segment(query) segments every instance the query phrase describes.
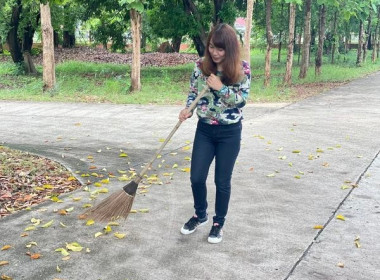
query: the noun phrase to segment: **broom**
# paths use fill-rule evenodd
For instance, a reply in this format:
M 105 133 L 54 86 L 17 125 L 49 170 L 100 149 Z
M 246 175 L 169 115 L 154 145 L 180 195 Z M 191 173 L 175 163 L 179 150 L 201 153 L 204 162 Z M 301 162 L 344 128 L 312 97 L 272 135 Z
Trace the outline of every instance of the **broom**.
M 126 219 L 131 209 L 136 193 L 139 184 L 145 174 L 151 166 L 166 145 L 180 126 L 182 122 L 180 119 L 175 126 L 157 151 L 153 158 L 150 161 L 137 176 L 137 177 L 130 182 L 126 185 L 120 190 L 112 194 L 99 203 L 99 204 L 83 213 L 84 216 L 99 221 L 107 221 L 121 217 Z M 205 86 L 201 92 L 197 97 L 191 104 L 188 109 L 191 111 L 195 108 L 198 102 L 205 94 L 208 89 L 208 86 Z

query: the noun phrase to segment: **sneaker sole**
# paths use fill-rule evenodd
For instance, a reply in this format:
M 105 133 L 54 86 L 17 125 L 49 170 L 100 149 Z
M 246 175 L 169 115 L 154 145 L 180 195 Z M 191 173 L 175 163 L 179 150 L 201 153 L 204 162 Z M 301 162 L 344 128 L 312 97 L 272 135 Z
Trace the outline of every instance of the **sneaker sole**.
M 221 242 L 222 240 L 222 238 L 217 239 L 219 238 L 208 238 L 208 242 L 212 244 L 217 244 Z
M 208 223 L 209 220 L 207 220 L 204 222 L 199 224 L 195 229 L 191 231 L 184 229 L 184 227 L 181 228 L 181 233 L 185 235 L 188 235 L 196 231 L 197 228 L 202 226 Z
M 212 237 L 208 237 L 208 242 L 212 244 L 216 244 L 221 242 L 223 238 L 223 233 L 221 230 L 221 236 L 220 238 Z

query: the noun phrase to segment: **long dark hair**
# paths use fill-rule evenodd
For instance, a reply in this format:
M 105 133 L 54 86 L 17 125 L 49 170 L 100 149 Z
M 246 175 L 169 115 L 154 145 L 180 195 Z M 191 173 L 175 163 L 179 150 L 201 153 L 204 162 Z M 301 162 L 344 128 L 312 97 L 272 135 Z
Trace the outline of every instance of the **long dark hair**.
M 240 48 L 236 33 L 234 29 L 228 24 L 221 23 L 215 26 L 214 27 L 209 34 L 207 41 L 204 58 L 200 67 L 204 75 L 208 76 L 211 74 L 216 74 L 217 70 L 217 65 L 213 61 L 209 52 L 209 48 L 211 41 L 215 47 L 223 49 L 225 52 L 225 57 L 221 64 L 223 70 L 221 79 L 224 84 L 229 85 L 239 82 L 242 78 L 242 66 L 240 56 Z

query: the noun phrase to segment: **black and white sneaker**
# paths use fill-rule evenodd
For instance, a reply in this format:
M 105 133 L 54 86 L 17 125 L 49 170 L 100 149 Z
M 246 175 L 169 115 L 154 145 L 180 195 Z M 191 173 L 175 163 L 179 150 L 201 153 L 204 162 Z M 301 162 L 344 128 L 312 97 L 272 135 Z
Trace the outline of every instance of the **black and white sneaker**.
M 209 232 L 208 242 L 214 244 L 220 243 L 222 240 L 223 233 L 222 228 L 223 227 L 218 224 L 214 224 L 211 229 L 210 234 Z
M 197 228 L 198 227 L 204 225 L 208 222 L 208 216 L 206 215 L 207 216 L 203 219 L 199 219 L 198 217 L 194 216 L 191 218 L 190 218 L 188 222 L 184 224 L 184 225 L 181 229 L 181 233 L 185 235 L 187 235 L 193 233 Z

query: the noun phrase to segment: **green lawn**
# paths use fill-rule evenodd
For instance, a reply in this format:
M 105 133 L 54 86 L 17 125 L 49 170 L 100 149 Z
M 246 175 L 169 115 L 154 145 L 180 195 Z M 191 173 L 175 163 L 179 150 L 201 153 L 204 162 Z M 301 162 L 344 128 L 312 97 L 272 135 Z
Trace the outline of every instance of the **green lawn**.
M 130 66 L 126 65 L 91 63 L 72 61 L 58 64 L 56 68 L 57 85 L 55 90 L 48 93 L 42 93 L 42 74 L 36 77 L 17 75 L 15 65 L 11 63 L 0 62 L 0 99 L 5 100 L 51 101 L 74 102 L 102 102 L 140 104 L 184 104 L 187 95 L 190 75 L 193 68 L 193 63 L 171 67 L 143 67 L 141 72 L 142 90 L 136 94 L 128 91 L 130 84 Z M 251 57 L 252 78 L 250 102 L 286 102 L 294 100 L 294 91 L 292 87 L 288 88 L 282 85 L 282 78 L 285 70 L 286 50 L 282 52 L 281 62 L 277 62 L 277 50 L 273 51 L 272 72 L 271 86 L 264 88 L 263 84 L 264 62 L 265 52 L 260 50 L 253 50 Z M 317 84 L 348 81 L 380 70 L 380 59 L 375 63 L 370 62 L 370 56 L 362 67 L 355 67 L 356 55 L 356 49 L 345 55 L 338 55 L 335 65 L 329 64 L 329 58 L 325 56 L 321 76 L 315 78 L 314 71 L 314 55 L 306 79 L 298 79 L 299 69 L 296 53 L 293 71 L 293 83 L 297 85 L 319 83 Z M 37 66 L 38 72 L 42 72 L 41 66 Z

